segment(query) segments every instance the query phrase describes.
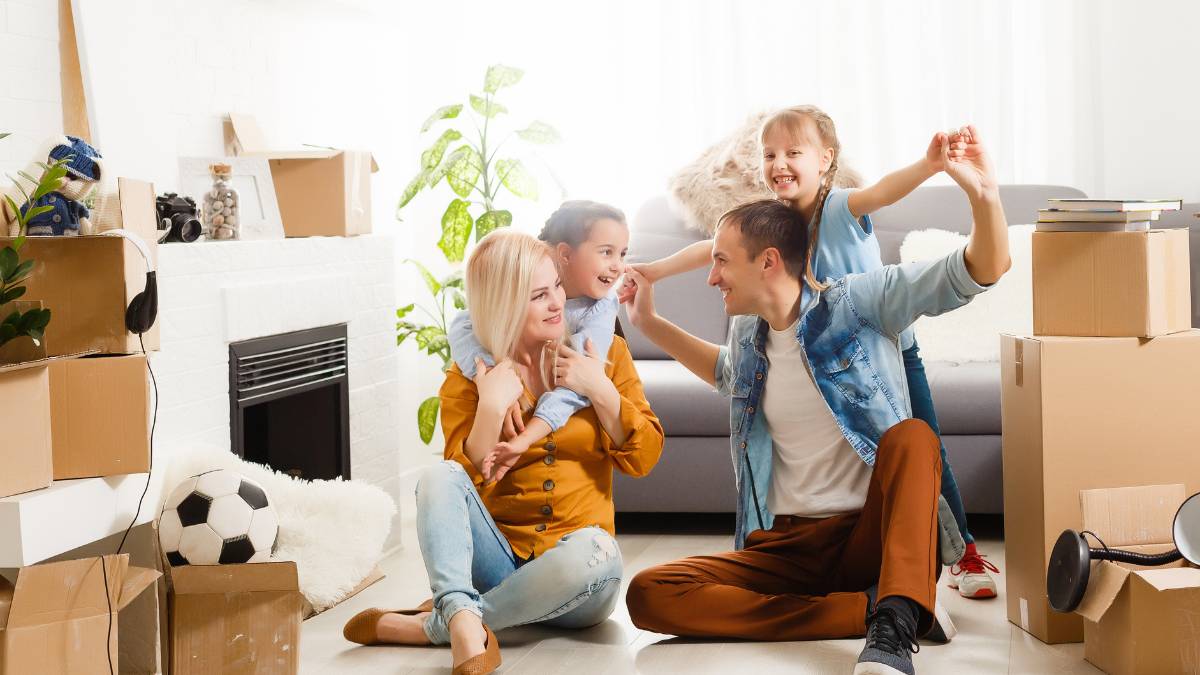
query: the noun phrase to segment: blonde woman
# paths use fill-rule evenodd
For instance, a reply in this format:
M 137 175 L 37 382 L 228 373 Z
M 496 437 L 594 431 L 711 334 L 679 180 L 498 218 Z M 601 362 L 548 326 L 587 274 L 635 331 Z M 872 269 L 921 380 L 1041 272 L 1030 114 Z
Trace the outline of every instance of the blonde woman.
M 625 341 L 615 336 L 607 355 L 597 355 L 588 341 L 583 355 L 560 343 L 565 334 L 564 295 L 551 247 L 525 234 L 502 229 L 485 236 L 468 261 L 466 277 L 471 323 L 480 345 L 499 360 L 491 369 L 480 360 L 473 380 L 452 365 L 440 392 L 446 460 L 428 469 L 417 486 L 417 531 L 433 594 L 433 604 L 399 612 L 365 610 L 346 624 L 346 638 L 359 643 L 451 644 L 454 673 L 488 673 L 500 665 L 495 629 L 534 623 L 566 628 L 583 628 L 604 621 L 618 602 L 622 569 L 621 556 L 614 538 L 613 469 L 638 477 L 649 472 L 662 453 L 663 429 L 647 403 Z M 498 446 L 505 414 L 515 402 L 531 416 L 534 402 L 560 384 L 588 398 L 592 405 L 572 415 L 562 427 L 533 444 L 509 468 Z

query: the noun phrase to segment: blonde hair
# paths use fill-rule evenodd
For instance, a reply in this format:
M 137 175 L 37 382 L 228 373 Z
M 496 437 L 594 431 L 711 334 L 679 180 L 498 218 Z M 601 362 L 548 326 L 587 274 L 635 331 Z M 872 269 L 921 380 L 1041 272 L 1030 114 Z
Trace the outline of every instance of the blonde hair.
M 821 145 L 833 149 L 833 156 L 829 168 L 822 176 L 813 213 L 809 223 L 808 243 L 805 259 L 804 281 L 814 290 L 824 290 L 827 286 L 815 277 L 812 264 L 818 243 L 822 212 L 827 198 L 838 176 L 841 147 L 832 118 L 821 109 L 813 105 L 799 105 L 780 110 L 767 118 L 762 127 L 760 142 L 770 132 L 776 129 L 782 129 L 794 138 L 804 138 L 806 134 L 806 122 L 811 122 L 816 129 Z M 861 180 L 856 174 L 849 177 L 849 186 L 861 185 Z
M 528 309 L 533 273 L 543 258 L 552 257 L 550 248 L 546 243 L 520 232 L 506 228 L 488 233 L 474 249 L 467 262 L 465 279 L 468 308 L 475 335 L 481 346 L 498 361 L 514 355 Z

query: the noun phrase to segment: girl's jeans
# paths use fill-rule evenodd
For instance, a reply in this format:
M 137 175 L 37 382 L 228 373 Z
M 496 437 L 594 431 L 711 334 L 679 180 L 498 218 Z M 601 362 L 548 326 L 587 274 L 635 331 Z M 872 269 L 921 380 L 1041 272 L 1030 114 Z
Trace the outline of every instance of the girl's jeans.
M 450 643 L 448 624 L 457 611 L 472 611 L 494 630 L 535 623 L 568 628 L 581 628 L 598 624 L 609 616 L 618 602 L 623 562 L 616 541 L 600 527 L 585 527 L 563 536 L 554 547 L 528 561 L 517 558 L 480 499 L 479 494 L 462 466 L 454 461 L 443 461 L 427 469 L 417 484 L 417 536 L 431 585 L 435 609 L 423 628 L 433 644 Z
M 940 491 L 950 507 L 965 543 L 971 544 L 974 540 L 968 529 L 964 505 L 943 443 L 923 363 L 919 355 L 918 346 L 915 341 L 911 347 L 903 351 L 904 362 L 911 401 L 913 417 L 926 422 L 938 437 L 942 462 L 942 473 Z

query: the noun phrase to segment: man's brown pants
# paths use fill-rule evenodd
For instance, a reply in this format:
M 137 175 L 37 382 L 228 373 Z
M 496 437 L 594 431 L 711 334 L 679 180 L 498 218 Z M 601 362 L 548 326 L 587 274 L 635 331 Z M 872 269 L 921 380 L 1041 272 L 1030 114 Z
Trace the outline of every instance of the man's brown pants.
M 804 640 L 858 637 L 865 635 L 868 597 L 865 590 L 877 583 L 877 600 L 899 595 L 914 600 L 928 613 L 920 629 L 927 630 L 934 605 L 937 534 L 937 502 L 941 472 L 939 441 L 925 422 L 909 419 L 894 426 L 881 437 L 864 507 L 860 512 L 819 519 L 776 515 L 772 530 L 751 532 L 742 551 L 688 558 L 647 569 L 632 578 L 626 599 L 633 623 L 641 629 L 680 636 L 737 638 L 755 640 Z

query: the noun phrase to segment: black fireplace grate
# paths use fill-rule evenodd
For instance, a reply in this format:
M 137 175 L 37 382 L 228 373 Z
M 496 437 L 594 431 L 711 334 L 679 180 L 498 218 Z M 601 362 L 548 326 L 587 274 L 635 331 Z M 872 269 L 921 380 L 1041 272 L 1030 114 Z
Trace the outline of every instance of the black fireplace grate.
M 250 355 L 236 357 L 237 402 L 244 405 L 274 397 L 278 395 L 326 382 L 336 382 L 347 374 L 347 346 L 345 338 L 335 338 L 329 340 Z

